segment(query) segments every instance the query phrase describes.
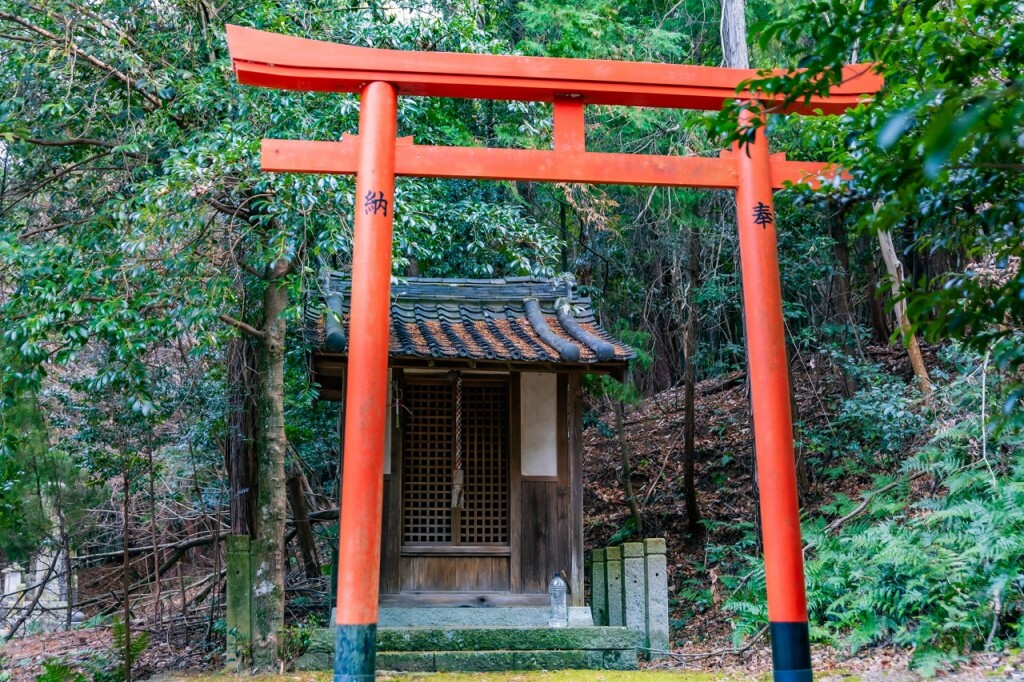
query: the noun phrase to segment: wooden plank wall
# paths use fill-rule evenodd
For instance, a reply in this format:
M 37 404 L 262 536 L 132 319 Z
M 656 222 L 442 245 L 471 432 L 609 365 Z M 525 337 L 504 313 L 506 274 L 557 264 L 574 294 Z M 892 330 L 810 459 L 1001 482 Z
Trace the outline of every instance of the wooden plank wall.
M 509 592 L 509 558 L 505 556 L 452 557 L 443 556 L 406 556 L 401 558 L 401 591 L 406 592 L 414 592 L 422 590 L 464 592 Z
M 558 482 L 524 477 L 522 484 L 521 559 L 522 593 L 543 593 L 547 591 L 548 584 L 554 573 L 562 569 L 569 570 L 566 561 L 568 553 L 559 541 L 561 534 L 558 527 L 558 509 L 561 498 L 558 493 Z
M 521 378 L 519 373 L 513 372 L 510 376 L 509 424 L 510 446 L 510 523 L 509 527 L 510 549 L 510 572 L 509 583 L 511 592 L 518 594 L 523 592 L 522 557 L 523 517 L 524 499 L 521 473 L 522 469 L 521 458 Z
M 571 567 L 569 573 L 570 602 L 571 606 L 584 606 L 584 571 L 583 504 L 582 421 L 583 399 L 582 377 L 581 373 L 573 373 L 568 376 L 566 412 L 567 418 L 567 454 L 568 480 L 570 493 L 569 514 L 570 557 Z

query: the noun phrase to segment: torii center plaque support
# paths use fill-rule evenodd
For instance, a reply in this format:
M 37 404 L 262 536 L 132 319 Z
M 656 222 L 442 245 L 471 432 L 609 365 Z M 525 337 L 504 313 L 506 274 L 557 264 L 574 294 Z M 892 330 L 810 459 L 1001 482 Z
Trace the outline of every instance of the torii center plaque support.
M 358 135 L 335 141 L 263 140 L 262 168 L 274 172 L 356 174 L 351 310 L 336 619 L 335 682 L 362 682 L 375 679 L 387 373 L 395 175 L 500 180 L 671 186 L 735 190 L 771 636 L 775 681 L 796 682 L 812 680 L 806 601 L 775 220 L 772 192 L 787 182 L 812 182 L 829 173 L 824 164 L 795 162 L 770 154 L 762 125 L 750 145 L 723 152 L 718 158 L 635 155 L 586 152 L 583 108 L 589 104 L 716 110 L 729 100 L 755 98 L 752 92 L 736 92 L 740 83 L 758 77 L 755 70 L 609 61 L 380 50 L 302 39 L 228 25 L 227 37 L 235 74 L 242 84 L 293 90 L 362 93 Z M 553 150 L 527 150 L 423 146 L 397 136 L 397 99 L 399 95 L 554 102 Z M 846 66 L 843 82 L 828 94 L 788 108 L 785 113 L 841 113 L 879 90 L 882 81 L 867 65 Z M 782 103 L 780 99 L 758 93 L 757 98 L 768 107 Z M 755 123 L 755 114 L 746 111 L 743 123 Z

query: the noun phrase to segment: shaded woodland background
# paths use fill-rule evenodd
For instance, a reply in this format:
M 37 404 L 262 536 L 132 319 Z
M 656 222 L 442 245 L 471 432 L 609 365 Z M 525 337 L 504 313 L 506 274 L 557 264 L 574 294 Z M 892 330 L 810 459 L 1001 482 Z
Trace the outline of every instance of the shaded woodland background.
M 244 89 L 233 82 L 223 37 L 224 22 L 374 47 L 807 69 L 760 83 L 795 98 L 835 81 L 840 63 L 879 61 L 887 82 L 877 101 L 840 117 L 770 119 L 772 145 L 792 158 L 830 160 L 849 169 L 851 178 L 817 193 L 786 189 L 776 197 L 814 639 L 845 655 L 869 649 L 901 650 L 925 674 L 956 665 L 976 653 L 1024 647 L 1024 463 L 1020 433 L 1024 115 L 1024 21 L 1019 7 L 999 2 L 623 2 L 403 2 L 143 0 L 0 0 L 0 564 L 29 561 L 42 547 L 66 557 L 50 577 L 77 572 L 78 595 L 59 618 L 100 626 L 75 637 L 66 665 L 94 678 L 99 668 L 120 679 L 149 669 L 219 665 L 223 647 L 223 543 L 229 533 L 249 533 L 281 580 L 266 597 L 257 663 L 276 666 L 301 648 L 304 628 L 327 615 L 337 469 L 336 405 L 316 400 L 297 331 L 303 290 L 315 288 L 322 267 L 348 267 L 353 189 L 351 178 L 263 174 L 257 166 L 260 137 L 332 139 L 357 127 L 356 97 Z M 642 352 L 626 384 L 588 382 L 587 538 L 594 546 L 642 535 L 665 535 L 671 546 L 674 643 L 688 662 L 709 650 L 743 648 L 765 625 L 733 200 L 724 192 L 401 179 L 396 190 L 395 276 L 572 275 L 598 302 L 606 325 Z M 406 98 L 400 103 L 399 132 L 425 144 L 543 147 L 550 144 L 551 112 L 548 105 Z M 589 107 L 586 138 L 592 151 L 711 155 L 743 136 L 731 105 L 721 114 Z M 49 656 L 28 639 L 22 642 L 36 666 Z M 10 637 L 31 634 L 27 619 L 7 624 Z

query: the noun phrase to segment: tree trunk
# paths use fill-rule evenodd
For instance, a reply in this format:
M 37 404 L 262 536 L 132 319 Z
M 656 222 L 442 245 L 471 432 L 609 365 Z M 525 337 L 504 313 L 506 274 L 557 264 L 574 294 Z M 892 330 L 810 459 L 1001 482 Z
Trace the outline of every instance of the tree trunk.
M 743 0 L 722 0 L 721 35 L 724 66 L 731 68 L 749 68 L 750 64 L 747 42 L 747 33 L 745 17 L 745 5 Z
M 162 597 L 161 593 L 162 581 L 159 571 L 160 556 L 158 535 L 156 522 L 157 514 L 155 492 L 155 472 L 152 442 L 147 446 L 148 468 L 148 483 L 150 503 L 150 532 L 153 551 L 153 576 L 154 598 L 154 609 L 158 624 L 162 625 Z
M 868 316 L 873 333 L 873 339 L 878 343 L 886 343 L 891 335 L 891 329 L 880 298 L 879 278 L 877 265 L 873 249 L 870 242 L 866 236 L 860 236 L 857 241 L 857 250 L 861 257 L 866 259 L 867 264 L 866 269 L 869 290 L 868 303 Z
M 894 299 L 894 311 L 904 344 L 907 350 L 914 373 L 918 380 L 921 391 L 928 395 L 931 391 L 931 385 L 927 370 L 916 337 L 913 333 L 907 314 L 905 301 L 901 298 L 901 292 L 904 279 L 903 267 L 895 250 L 890 231 L 879 230 L 878 235 L 881 252 L 891 279 L 891 288 Z
M 687 518 L 687 530 L 689 535 L 694 538 L 700 533 L 700 512 L 697 500 L 695 478 L 695 361 L 698 336 L 698 317 L 694 303 L 695 291 L 699 282 L 699 260 L 700 244 L 696 226 L 688 229 L 687 240 L 688 264 L 688 285 L 685 299 L 686 311 L 686 320 L 684 330 L 684 364 L 683 373 L 685 385 L 684 410 L 684 495 Z
M 613 397 L 613 402 L 620 453 L 622 472 L 622 485 L 623 485 L 634 526 L 634 532 L 638 537 L 642 537 L 643 529 L 642 519 L 632 485 L 631 478 L 631 468 L 624 421 L 624 410 L 623 401 Z
M 308 514 L 308 508 L 305 493 L 305 477 L 300 466 L 296 462 L 291 462 L 288 467 L 287 486 L 288 501 L 296 526 L 298 543 L 307 579 L 313 580 L 319 578 L 321 574 L 319 561 L 317 555 L 316 544 Z
M 559 220 L 561 245 L 560 250 L 561 272 L 566 274 L 569 270 L 568 263 L 568 246 L 569 236 L 567 222 L 567 216 L 566 205 L 564 201 L 559 201 L 560 213 Z
M 722 0 L 721 36 L 724 66 L 731 68 L 750 68 L 745 16 L 745 4 L 743 0 Z M 761 545 L 761 521 L 760 514 L 756 443 L 754 437 L 753 409 L 750 413 L 751 443 L 751 494 L 754 500 L 756 538 Z M 747 345 L 747 325 L 742 290 L 740 286 L 741 317 L 745 354 L 747 397 L 749 403 L 751 394 L 750 389 L 749 352 Z M 737 248 L 735 259 L 736 272 L 740 272 L 740 256 Z M 735 208 L 735 194 L 732 202 Z
M 254 471 L 255 467 L 254 450 L 257 442 L 256 363 L 255 353 L 251 341 L 238 335 L 228 343 L 226 357 L 228 392 L 227 438 L 225 453 L 230 489 L 230 522 L 232 535 L 250 535 L 254 513 L 255 488 Z
M 256 512 L 253 525 L 253 540 L 255 567 L 253 578 L 253 665 L 259 669 L 269 669 L 277 660 L 278 640 L 284 617 L 284 543 L 286 504 L 284 467 L 287 445 L 284 424 L 284 403 L 283 399 L 285 323 L 282 315 L 288 303 L 287 288 L 281 279 L 273 279 L 267 283 L 263 299 L 263 319 L 258 351 L 258 370 L 259 436 L 257 442 L 257 489 Z
M 123 660 L 125 682 L 132 682 L 131 630 L 129 556 L 129 491 L 130 487 L 129 466 L 126 459 L 122 463 L 123 485 L 123 539 L 122 566 L 124 637 Z
M 835 297 L 836 314 L 844 327 L 843 344 L 844 352 L 851 356 L 855 350 L 860 350 L 860 342 L 857 332 L 857 327 L 852 312 L 852 287 L 850 277 L 850 264 L 846 233 L 842 213 L 829 219 L 829 229 L 833 244 L 833 249 L 839 269 L 833 275 L 832 280 Z M 856 379 L 844 368 L 840 368 L 842 379 L 842 391 L 845 398 L 851 398 L 857 389 Z
M 803 446 L 797 441 L 795 445 L 795 463 L 799 497 L 801 503 L 805 502 L 810 491 L 811 484 Z M 796 426 L 799 420 L 799 409 L 795 392 L 795 385 L 793 375 L 792 363 L 787 357 L 787 366 L 789 381 L 789 390 L 791 413 L 793 424 L 794 438 L 796 442 Z

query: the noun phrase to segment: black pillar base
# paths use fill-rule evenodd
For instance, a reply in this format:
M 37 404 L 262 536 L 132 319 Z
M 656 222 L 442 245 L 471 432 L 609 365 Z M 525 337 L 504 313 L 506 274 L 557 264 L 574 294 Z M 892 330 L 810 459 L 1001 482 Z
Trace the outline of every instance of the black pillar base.
M 365 625 L 336 625 L 336 639 L 334 663 L 334 682 L 373 682 L 375 677 L 376 641 L 376 623 Z
M 774 677 L 774 682 L 812 682 L 812 677 L 808 622 L 771 622 L 769 629 L 771 639 Z

